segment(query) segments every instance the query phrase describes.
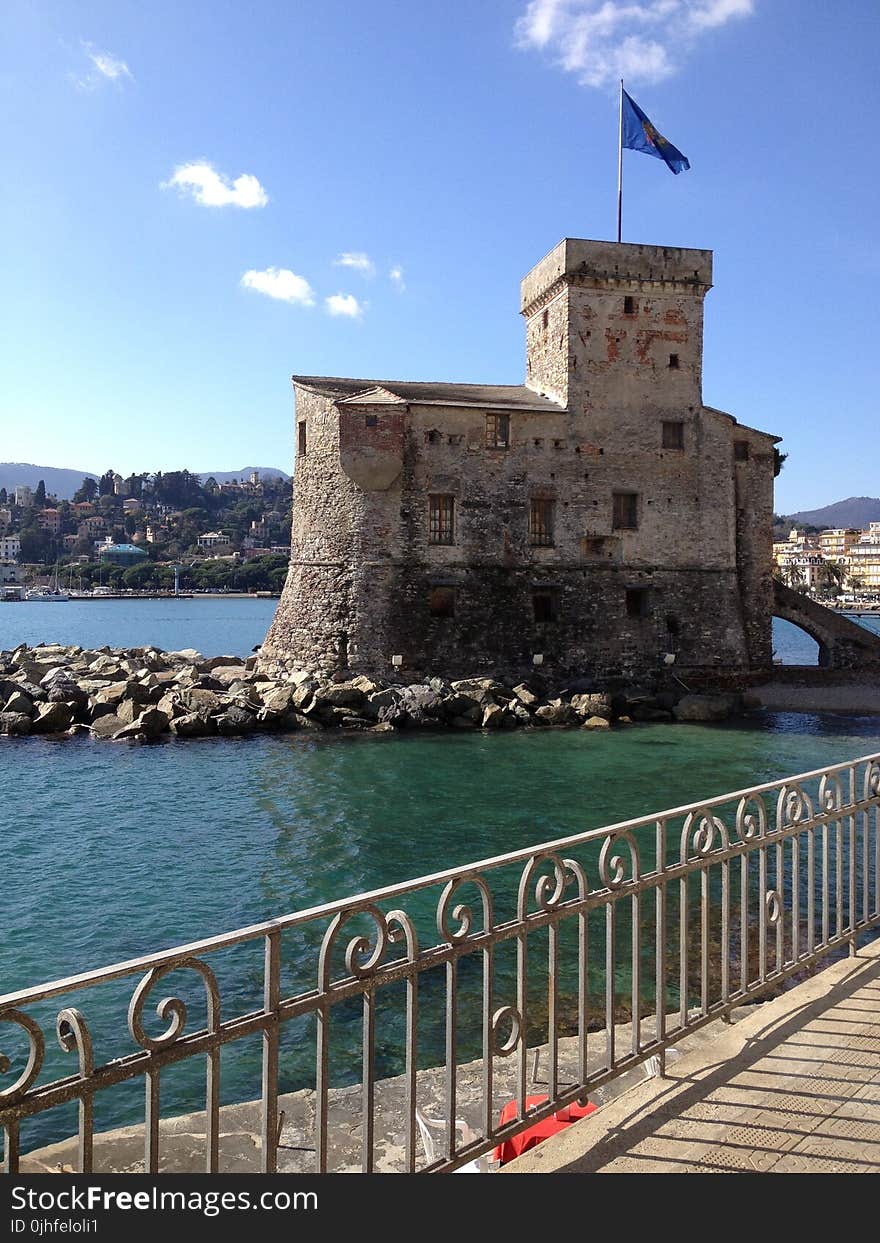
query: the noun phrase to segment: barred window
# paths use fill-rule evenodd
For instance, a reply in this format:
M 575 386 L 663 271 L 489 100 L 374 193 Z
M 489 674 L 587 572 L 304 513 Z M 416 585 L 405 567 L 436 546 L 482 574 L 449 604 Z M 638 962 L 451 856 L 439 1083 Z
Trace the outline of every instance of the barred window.
M 434 494 L 429 497 L 429 543 L 437 545 L 451 545 L 454 541 L 454 497 L 450 495 Z
M 662 426 L 662 447 L 665 449 L 680 450 L 684 448 L 684 425 L 682 421 L 663 421 Z
M 554 545 L 555 504 L 553 500 L 533 498 L 530 505 L 529 524 L 529 539 L 530 545 L 548 547 Z
M 613 497 L 613 514 L 612 523 L 613 529 L 638 529 L 638 494 L 626 492 L 614 492 Z
M 486 418 L 486 446 L 492 448 L 509 448 L 509 414 L 488 414 Z

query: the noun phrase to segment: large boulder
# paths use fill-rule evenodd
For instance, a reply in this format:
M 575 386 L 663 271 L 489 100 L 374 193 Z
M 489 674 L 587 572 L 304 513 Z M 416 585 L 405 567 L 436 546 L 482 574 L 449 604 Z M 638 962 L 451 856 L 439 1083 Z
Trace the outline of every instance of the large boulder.
M 32 732 L 32 724 L 30 715 L 24 713 L 8 712 L 0 712 L 0 734 L 11 736 L 23 736 Z
M 155 738 L 166 732 L 169 726 L 169 718 L 166 714 L 155 707 L 148 707 L 140 716 L 136 722 L 138 729 L 144 733 L 148 739 Z
M 537 722 L 552 726 L 567 726 L 581 723 L 578 713 L 568 704 L 557 698 L 537 708 L 534 715 Z
M 361 707 L 365 699 L 365 692 L 352 682 L 344 682 L 322 686 L 314 695 L 319 704 L 328 704 L 333 707 L 357 708 Z
M 53 733 L 66 731 L 72 724 L 74 719 L 74 709 L 70 704 L 63 702 L 46 703 L 36 705 L 36 710 L 32 722 L 32 730 L 36 733 Z
M 47 698 L 50 702 L 69 701 L 85 707 L 88 702 L 88 693 L 82 689 L 72 675 L 61 668 L 52 670 L 41 679 L 41 685 L 46 692 Z
M 113 713 L 103 716 L 92 722 L 90 729 L 91 737 L 99 739 L 106 739 L 111 738 L 123 728 L 126 723 Z
M 170 727 L 173 733 L 181 737 L 202 737 L 217 734 L 216 718 L 212 717 L 204 708 L 199 710 L 187 713 L 172 720 Z
M 582 718 L 600 717 L 609 722 L 613 716 L 611 695 L 603 693 L 583 693 L 573 695 L 570 702 L 572 707 Z
M 294 688 L 289 685 L 273 686 L 261 693 L 262 706 L 259 715 L 263 721 L 271 722 L 282 717 L 290 711 Z
M 231 705 L 227 710 L 215 718 L 217 730 L 221 735 L 234 736 L 250 733 L 257 728 L 258 723 L 256 714 L 238 705 Z
M 220 665 L 214 665 L 210 670 L 206 670 L 204 665 L 200 666 L 202 673 L 201 684 L 205 685 L 204 677 L 208 672 L 215 683 L 222 688 L 230 686 L 234 683 L 250 677 L 244 666 L 243 662 Z
M 732 694 L 688 694 L 683 697 L 674 708 L 675 720 L 689 722 L 715 722 L 725 720 L 738 710 L 740 703 L 739 696 Z
M 189 687 L 180 691 L 178 697 L 181 703 L 191 712 L 203 711 L 210 712 L 219 710 L 225 706 L 225 702 L 217 692 L 205 689 Z
M 7 713 L 22 713 L 32 718 L 34 714 L 34 706 L 32 700 L 21 691 L 17 691 L 10 695 L 2 710 Z
M 602 716 L 595 715 L 587 718 L 584 722 L 581 728 L 587 730 L 606 730 L 610 729 L 610 721 Z
M 137 720 L 144 710 L 144 706 L 133 699 L 125 699 L 119 703 L 116 709 L 116 715 L 121 722 L 125 725 L 130 724 Z

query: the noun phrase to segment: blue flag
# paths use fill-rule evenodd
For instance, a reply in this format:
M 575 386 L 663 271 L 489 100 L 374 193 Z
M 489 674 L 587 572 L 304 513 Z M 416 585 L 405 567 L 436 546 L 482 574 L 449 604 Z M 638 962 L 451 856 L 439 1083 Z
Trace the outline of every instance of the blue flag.
M 645 114 L 624 89 L 622 93 L 623 147 L 645 153 L 662 159 L 673 173 L 677 174 L 690 168 L 688 159 L 662 135 L 657 130 Z

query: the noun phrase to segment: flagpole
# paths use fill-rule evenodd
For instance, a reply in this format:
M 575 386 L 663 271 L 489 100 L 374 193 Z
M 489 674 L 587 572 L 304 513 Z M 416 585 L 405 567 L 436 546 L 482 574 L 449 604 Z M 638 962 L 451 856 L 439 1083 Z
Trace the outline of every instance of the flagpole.
M 619 138 L 618 161 L 618 184 L 617 207 L 617 242 L 620 243 L 622 239 L 622 161 L 623 139 L 623 79 L 620 79 L 619 114 Z

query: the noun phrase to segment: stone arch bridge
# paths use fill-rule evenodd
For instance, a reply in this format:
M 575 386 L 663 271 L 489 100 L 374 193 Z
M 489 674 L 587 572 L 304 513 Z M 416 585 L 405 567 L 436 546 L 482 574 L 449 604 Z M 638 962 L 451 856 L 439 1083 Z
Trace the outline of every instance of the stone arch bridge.
M 812 637 L 819 645 L 818 666 L 828 669 L 853 671 L 868 668 L 880 671 L 880 637 L 838 613 L 816 602 L 774 579 L 774 616 L 793 623 Z

